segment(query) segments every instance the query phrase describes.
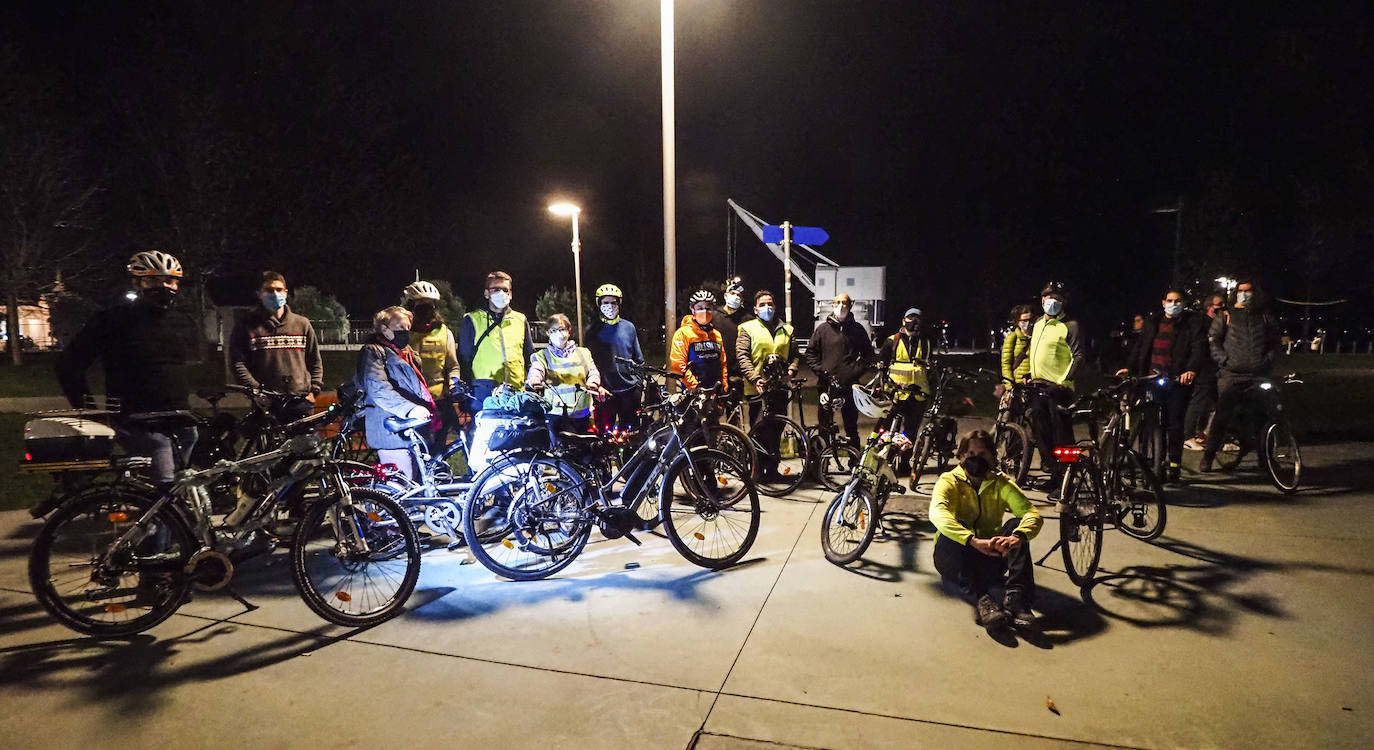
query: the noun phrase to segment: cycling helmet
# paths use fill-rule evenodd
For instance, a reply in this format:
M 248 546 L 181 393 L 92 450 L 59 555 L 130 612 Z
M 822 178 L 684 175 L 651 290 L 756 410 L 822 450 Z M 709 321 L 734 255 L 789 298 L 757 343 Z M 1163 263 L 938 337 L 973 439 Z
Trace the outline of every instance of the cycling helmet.
M 1040 293 L 1041 298 L 1048 295 L 1056 295 L 1061 297 L 1067 299 L 1068 295 L 1068 291 L 1066 285 L 1059 281 L 1048 281 Z
M 856 383 L 851 389 L 855 407 L 865 416 L 876 419 L 883 419 L 887 417 L 893 405 L 892 401 L 879 389 L 870 390 Z
M 412 300 L 425 299 L 436 301 L 440 300 L 441 294 L 435 285 L 427 281 L 416 281 L 405 288 L 404 293 L 404 297 L 407 302 Z
M 708 290 L 702 289 L 692 294 L 689 300 L 689 307 L 699 302 L 706 302 L 712 305 L 716 304 L 716 298 L 714 294 Z
M 133 276 L 160 276 L 183 277 L 183 271 L 181 263 L 174 257 L 166 252 L 155 251 L 143 251 L 136 253 L 130 258 L 126 267 L 128 272 Z
M 745 288 L 745 285 L 742 278 L 738 276 L 734 276 L 724 282 L 724 291 L 729 292 L 743 292 Z
M 606 296 L 612 296 L 618 299 L 623 299 L 623 293 L 619 287 L 610 283 L 606 283 L 597 288 L 595 294 L 596 300 Z

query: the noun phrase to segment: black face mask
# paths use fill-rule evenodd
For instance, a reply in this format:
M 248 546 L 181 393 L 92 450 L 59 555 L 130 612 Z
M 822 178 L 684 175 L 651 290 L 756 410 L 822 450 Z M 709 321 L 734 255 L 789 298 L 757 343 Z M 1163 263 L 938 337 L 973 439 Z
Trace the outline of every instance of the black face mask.
M 910 332 L 915 332 L 919 327 L 919 321 L 904 321 L 903 325 L 904 329 Z
M 393 335 L 392 342 L 398 349 L 408 347 L 410 332 L 406 329 L 401 331 L 393 331 Z
M 429 302 L 421 302 L 413 305 L 412 312 L 417 323 L 424 325 L 434 321 L 436 317 L 436 308 L 434 304 Z
M 178 294 L 177 290 L 166 287 L 160 286 L 142 290 L 141 298 L 156 309 L 163 310 L 169 309 L 174 302 Z
M 961 461 L 960 465 L 971 479 L 980 479 L 988 473 L 991 467 L 988 461 L 980 454 L 972 454 L 967 456 Z

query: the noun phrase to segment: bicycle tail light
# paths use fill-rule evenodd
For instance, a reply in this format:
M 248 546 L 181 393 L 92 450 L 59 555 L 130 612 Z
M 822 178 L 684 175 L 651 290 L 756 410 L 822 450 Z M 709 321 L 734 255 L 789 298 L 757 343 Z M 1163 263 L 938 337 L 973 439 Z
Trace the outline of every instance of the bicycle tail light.
M 1056 447 L 1053 452 L 1060 463 L 1077 463 L 1084 450 L 1076 446 Z

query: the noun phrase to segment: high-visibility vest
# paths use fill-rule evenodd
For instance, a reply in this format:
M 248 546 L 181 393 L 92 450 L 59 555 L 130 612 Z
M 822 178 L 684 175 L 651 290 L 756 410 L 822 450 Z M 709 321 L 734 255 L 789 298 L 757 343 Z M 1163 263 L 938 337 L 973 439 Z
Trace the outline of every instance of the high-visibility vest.
M 898 333 L 893 335 L 896 346 L 893 360 L 888 369 L 888 377 L 894 383 L 900 385 L 916 385 L 922 389 L 921 393 L 915 397 L 919 400 L 925 400 L 929 387 L 928 377 L 924 366 L 915 363 L 913 359 L 925 359 L 928 354 L 925 350 L 924 342 L 918 339 L 914 357 L 908 350 L 905 342 Z M 909 394 L 899 394 L 898 399 L 907 398 Z
M 750 340 L 750 358 L 756 371 L 760 371 L 768 356 L 775 354 L 785 359 L 790 349 L 794 329 L 788 324 L 780 324 L 774 331 L 770 331 L 760 319 L 754 318 L 740 325 L 739 330 L 748 333 Z M 745 384 L 746 395 L 757 395 L 757 390 L 754 382 L 749 382 Z M 727 352 L 727 356 L 733 356 L 733 352 Z
M 447 356 L 447 346 L 450 334 L 445 324 L 439 326 L 412 343 L 412 347 L 419 353 L 422 372 L 430 392 L 435 398 L 441 397 L 445 389 L 445 367 Z
M 584 417 L 590 413 L 592 398 L 586 390 L 578 390 L 577 385 L 586 386 L 590 373 L 590 351 L 582 347 L 576 347 L 565 356 L 556 354 L 551 347 L 534 354 L 534 358 L 541 358 L 545 367 L 545 390 L 543 399 L 548 406 L 548 413 L 553 416 L 563 416 L 563 406 L 568 406 L 567 417 Z
M 479 380 L 490 380 L 505 384 L 516 390 L 523 389 L 526 373 L 526 363 L 523 355 L 527 323 L 523 314 L 513 310 L 507 310 L 500 323 L 492 327 L 493 316 L 485 309 L 467 313 L 465 317 L 474 325 L 474 334 L 478 340 L 472 363 L 473 378 Z

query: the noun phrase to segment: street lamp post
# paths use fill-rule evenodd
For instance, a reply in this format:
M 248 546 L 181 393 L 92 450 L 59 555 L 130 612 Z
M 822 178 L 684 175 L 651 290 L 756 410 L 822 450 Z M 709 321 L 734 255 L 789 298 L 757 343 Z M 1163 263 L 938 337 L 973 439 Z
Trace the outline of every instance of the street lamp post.
M 574 259 L 575 275 L 575 289 L 577 324 L 576 338 L 580 338 L 583 334 L 583 318 L 580 271 L 580 246 L 579 227 L 578 223 L 580 211 L 579 207 L 570 203 L 558 203 L 549 206 L 549 212 L 561 217 L 572 217 L 572 238 L 571 247 Z

